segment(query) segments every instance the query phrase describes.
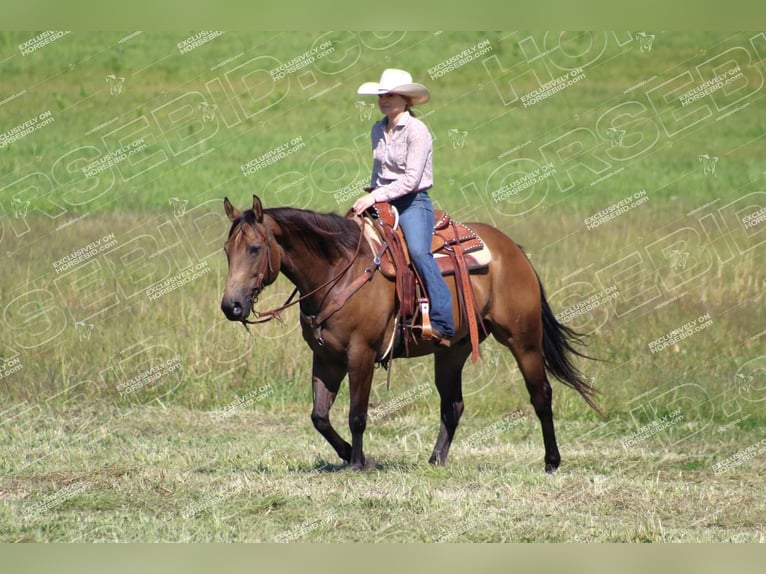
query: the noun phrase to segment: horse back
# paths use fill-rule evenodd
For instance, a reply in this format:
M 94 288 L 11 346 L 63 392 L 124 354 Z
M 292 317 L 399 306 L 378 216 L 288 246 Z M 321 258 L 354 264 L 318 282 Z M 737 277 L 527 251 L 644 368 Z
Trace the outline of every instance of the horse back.
M 482 299 L 485 307 L 492 301 L 505 304 L 512 303 L 520 309 L 532 309 L 536 314 L 540 307 L 540 294 L 539 281 L 536 272 L 523 248 L 507 235 L 495 227 L 482 222 L 468 222 L 467 225 L 476 231 L 490 250 L 491 258 L 487 273 L 473 275 L 473 283 L 478 299 Z

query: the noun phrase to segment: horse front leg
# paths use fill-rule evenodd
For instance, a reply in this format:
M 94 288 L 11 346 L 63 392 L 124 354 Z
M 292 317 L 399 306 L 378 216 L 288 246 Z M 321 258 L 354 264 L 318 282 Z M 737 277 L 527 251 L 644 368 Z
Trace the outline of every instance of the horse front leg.
M 365 458 L 363 451 L 363 435 L 366 428 L 370 393 L 374 368 L 375 352 L 371 349 L 365 348 L 353 349 L 349 352 L 349 386 L 350 398 L 349 425 L 352 436 L 351 455 L 350 465 L 353 470 L 360 470 L 374 468 L 374 462 L 371 457 Z
M 339 436 L 330 422 L 329 413 L 334 402 L 341 382 L 346 373 L 345 367 L 321 359 L 315 354 L 313 358 L 312 374 L 313 404 L 311 419 L 316 429 L 333 447 L 341 459 L 348 463 L 351 459 L 352 448 L 350 444 Z

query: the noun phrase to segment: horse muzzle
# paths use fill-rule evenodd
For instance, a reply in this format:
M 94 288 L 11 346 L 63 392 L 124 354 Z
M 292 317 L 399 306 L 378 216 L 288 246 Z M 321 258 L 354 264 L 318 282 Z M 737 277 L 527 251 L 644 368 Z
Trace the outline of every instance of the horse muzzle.
M 254 297 L 250 295 L 246 297 L 230 297 L 224 296 L 221 303 L 221 309 L 229 321 L 245 322 L 250 313 Z

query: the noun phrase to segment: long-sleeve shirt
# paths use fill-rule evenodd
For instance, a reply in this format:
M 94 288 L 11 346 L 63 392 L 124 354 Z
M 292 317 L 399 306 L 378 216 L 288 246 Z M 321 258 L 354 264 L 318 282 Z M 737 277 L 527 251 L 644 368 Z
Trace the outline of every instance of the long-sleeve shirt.
M 387 117 L 382 119 L 374 124 L 371 131 L 371 139 L 373 154 L 373 164 L 371 185 L 374 189 L 373 194 L 376 201 L 389 201 L 412 192 L 428 189 L 433 185 L 432 150 L 432 136 L 426 125 L 405 111 L 401 116 L 390 137 L 386 138 Z

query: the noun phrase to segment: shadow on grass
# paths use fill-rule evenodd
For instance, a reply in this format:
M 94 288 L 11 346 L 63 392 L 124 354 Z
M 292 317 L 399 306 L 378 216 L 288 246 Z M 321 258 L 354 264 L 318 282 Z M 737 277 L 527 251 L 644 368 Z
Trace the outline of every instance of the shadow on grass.
M 441 476 L 449 473 L 448 467 L 436 467 L 426 462 L 414 462 L 393 458 L 380 459 L 367 455 L 366 466 L 362 472 L 390 472 L 407 473 L 415 475 L 436 475 Z M 355 472 L 348 463 L 342 462 L 329 462 L 322 458 L 318 459 L 309 467 L 300 466 L 292 470 L 296 472 L 313 473 L 335 473 L 346 472 L 350 473 Z

